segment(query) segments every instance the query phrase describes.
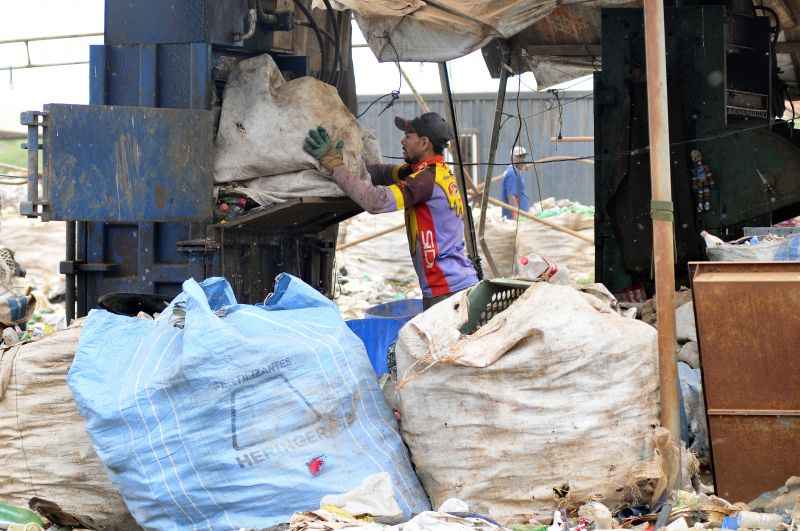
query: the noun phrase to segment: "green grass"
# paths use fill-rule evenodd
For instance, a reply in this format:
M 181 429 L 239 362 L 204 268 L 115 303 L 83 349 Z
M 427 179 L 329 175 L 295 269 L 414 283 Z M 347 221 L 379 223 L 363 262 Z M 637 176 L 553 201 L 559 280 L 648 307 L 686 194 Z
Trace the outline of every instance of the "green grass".
M 24 143 L 24 139 L 16 139 L 12 140 L 0 140 L 0 163 L 9 164 L 16 166 L 23 167 L 27 167 L 27 151 L 20 148 L 20 144 Z

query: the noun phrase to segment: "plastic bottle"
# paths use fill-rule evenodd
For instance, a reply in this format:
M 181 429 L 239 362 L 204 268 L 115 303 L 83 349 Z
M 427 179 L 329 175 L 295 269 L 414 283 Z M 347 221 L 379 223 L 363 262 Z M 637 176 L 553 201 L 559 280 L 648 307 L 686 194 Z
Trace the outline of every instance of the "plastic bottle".
M 530 258 L 527 256 L 521 256 L 519 262 L 518 277 L 527 280 L 537 280 L 544 274 L 548 272 L 548 264 L 542 260 L 535 257 Z
M 772 513 L 760 513 L 748 511 L 741 511 L 736 515 L 737 522 L 740 529 L 774 529 L 784 523 L 783 517 L 781 515 Z
M 24 508 L 15 506 L 0 502 L 0 524 L 16 523 L 19 524 L 28 524 L 30 523 L 38 525 L 40 528 L 44 527 L 44 523 L 40 516 L 34 512 Z

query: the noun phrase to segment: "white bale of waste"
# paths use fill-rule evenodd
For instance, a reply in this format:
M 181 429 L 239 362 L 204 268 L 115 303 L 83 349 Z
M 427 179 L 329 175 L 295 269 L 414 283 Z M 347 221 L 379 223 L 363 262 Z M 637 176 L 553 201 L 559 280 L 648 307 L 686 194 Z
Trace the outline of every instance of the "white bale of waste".
M 503 218 L 499 207 L 490 206 L 487 211 L 485 239 L 498 272 L 495 277 L 512 278 L 519 273 L 521 257 L 543 256 L 563 270 L 568 271 L 571 279 L 576 282 L 591 283 L 594 277 L 594 248 L 592 244 L 556 230 L 540 223 L 524 218 L 513 220 Z M 567 212 L 546 218 L 546 220 L 592 238 L 594 234 L 594 222 L 592 217 L 576 212 Z M 552 197 L 534 205 L 531 210 L 534 213 L 559 207 L 558 202 Z M 491 273 L 485 254 L 481 246 L 480 253 L 487 275 Z M 480 210 L 475 209 L 473 215 L 477 225 L 480 215 Z M 574 205 L 569 200 L 561 200 L 561 204 L 567 206 Z
M 569 271 L 573 281 L 581 283 L 592 283 L 594 278 L 595 254 L 593 244 L 539 223 L 529 220 L 522 220 L 517 239 L 516 256 L 541 255 L 560 266 L 565 266 Z M 547 221 L 575 231 L 590 238 L 594 238 L 594 218 L 579 213 L 568 212 L 546 218 Z
M 214 172 L 216 184 L 242 182 L 242 191 L 249 192 L 255 200 L 262 203 L 280 201 L 290 197 L 305 196 L 331 197 L 344 195 L 337 185 L 321 172 L 319 163 L 302 149 L 309 130 L 321 126 L 325 127 L 331 136 L 346 142 L 343 154 L 345 165 L 355 174 L 367 177 L 363 154 L 365 147 L 362 129 L 340 98 L 334 87 L 308 76 L 286 82 L 275 62 L 268 54 L 241 61 L 233 70 L 225 87 L 216 146 Z
M 91 516 L 99 524 L 118 530 L 139 529 L 117 491 L 108 478 L 104 466 L 96 454 L 67 384 L 66 377 L 78 345 L 82 321 L 73 326 L 37 341 L 8 348 L 0 352 L 0 501 L 26 507 L 30 498 L 36 496 L 55 501 L 67 512 Z
M 500 207 L 488 207 L 487 212 L 486 227 L 484 235 L 485 242 L 489 248 L 491 257 L 498 271 L 497 278 L 509 278 L 513 276 L 515 271 L 515 263 L 517 259 L 515 246 L 519 228 L 516 223 L 502 217 Z M 491 269 L 483 247 L 479 245 L 479 252 L 482 262 L 484 271 L 487 276 L 491 276 Z M 480 209 L 475 209 L 473 215 L 476 226 L 480 217 Z
M 516 515 L 552 509 L 554 492 L 568 485 L 568 501 L 578 504 L 602 496 L 604 503 L 614 506 L 653 460 L 653 426 L 658 424 L 658 374 L 656 330 L 645 323 L 623 317 L 606 304 L 569 286 L 535 282 L 514 304 L 469 336 L 459 332 L 468 319 L 469 294 L 459 293 L 411 320 L 400 332 L 397 348 L 398 390 L 403 433 L 419 476 L 435 507 L 452 496 L 465 500 L 476 511 L 501 521 Z

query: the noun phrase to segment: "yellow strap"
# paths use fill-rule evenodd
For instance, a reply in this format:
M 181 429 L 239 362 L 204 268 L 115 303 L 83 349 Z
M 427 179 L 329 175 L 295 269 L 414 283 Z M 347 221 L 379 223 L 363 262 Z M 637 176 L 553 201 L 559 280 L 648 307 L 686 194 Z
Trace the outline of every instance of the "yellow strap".
M 387 187 L 391 190 L 391 191 L 395 199 L 396 205 L 397 210 L 405 210 L 405 200 L 402 191 L 398 185 L 394 184 Z
M 405 211 L 405 217 L 407 233 L 407 237 L 409 245 L 409 250 L 412 257 L 416 255 L 418 225 L 415 209 L 411 208 Z

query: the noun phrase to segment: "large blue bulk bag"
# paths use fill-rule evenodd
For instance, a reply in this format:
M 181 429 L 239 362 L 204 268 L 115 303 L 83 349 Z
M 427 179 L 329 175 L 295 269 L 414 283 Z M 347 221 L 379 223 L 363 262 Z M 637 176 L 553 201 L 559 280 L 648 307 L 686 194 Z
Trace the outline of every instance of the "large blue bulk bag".
M 184 282 L 183 291 L 155 322 L 94 310 L 87 318 L 68 381 L 96 449 L 135 518 L 146 529 L 215 529 L 261 528 L 288 521 L 293 512 L 317 508 L 324 494 L 347 492 L 373 473 L 389 472 L 397 501 L 407 516 L 428 509 L 430 504 L 414 473 L 393 416 L 385 402 L 361 341 L 347 328 L 334 304 L 297 278 L 285 274 L 278 277 L 274 294 L 262 305 L 237 305 L 229 284 L 222 278 Z

